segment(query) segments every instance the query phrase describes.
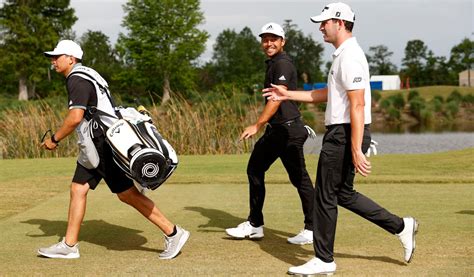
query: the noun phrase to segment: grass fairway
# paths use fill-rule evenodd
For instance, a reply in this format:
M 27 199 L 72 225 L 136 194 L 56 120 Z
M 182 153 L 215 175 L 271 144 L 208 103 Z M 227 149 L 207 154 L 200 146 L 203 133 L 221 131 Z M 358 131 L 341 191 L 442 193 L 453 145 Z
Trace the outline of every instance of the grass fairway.
M 152 276 L 226 276 L 233 275 L 284 276 L 289 266 L 302 264 L 313 256 L 313 246 L 295 246 L 286 243 L 286 238 L 301 229 L 303 218 L 296 190 L 290 185 L 279 161 L 272 167 L 267 178 L 267 196 L 265 206 L 265 238 L 260 241 L 237 241 L 226 238 L 224 230 L 245 220 L 248 210 L 248 192 L 245 172 L 248 155 L 230 155 L 226 156 L 182 156 L 178 170 L 165 185 L 148 194 L 172 221 L 191 231 L 190 240 L 176 259 L 168 261 L 158 260 L 158 253 L 163 250 L 163 239 L 161 233 L 131 208 L 119 202 L 104 183 L 89 193 L 88 207 L 80 237 L 81 259 L 63 260 L 41 258 L 36 255 L 37 248 L 55 243 L 65 232 L 69 197 L 68 186 L 74 166 L 73 159 L 0 160 L 0 231 L 1 235 L 0 262 L 0 276 L 31 276 L 35 275 L 72 276 L 106 276 L 129 275 Z M 382 155 L 371 158 L 374 173 L 368 178 L 358 177 L 357 189 L 398 215 L 414 215 L 420 222 L 415 258 L 410 265 L 403 264 L 402 249 L 397 238 L 344 209 L 339 210 L 335 255 L 339 275 L 356 276 L 473 276 L 474 269 L 474 148 L 461 151 L 419 155 Z M 308 169 L 314 181 L 317 156 L 307 156 Z

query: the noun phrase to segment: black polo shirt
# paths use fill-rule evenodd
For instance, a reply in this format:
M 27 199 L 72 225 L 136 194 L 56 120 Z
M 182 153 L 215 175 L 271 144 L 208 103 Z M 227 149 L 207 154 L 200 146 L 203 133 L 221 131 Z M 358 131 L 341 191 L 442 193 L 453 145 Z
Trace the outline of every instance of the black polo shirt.
M 68 105 L 69 109 L 77 108 L 82 109 L 86 111 L 85 115 L 88 120 L 90 119 L 90 115 L 87 112 L 89 107 L 97 107 L 97 99 L 96 90 L 92 82 L 81 77 L 77 76 L 72 76 L 67 79 L 66 84 L 68 95 Z
M 281 85 L 285 85 L 290 90 L 297 90 L 297 74 L 296 69 L 291 59 L 284 51 L 269 59 L 266 62 L 267 66 L 264 84 L 265 88 L 271 87 L 270 84 Z M 300 113 L 297 104 L 292 101 L 282 101 L 278 109 L 269 121 L 270 124 L 281 124 L 290 120 L 296 119 L 300 117 Z

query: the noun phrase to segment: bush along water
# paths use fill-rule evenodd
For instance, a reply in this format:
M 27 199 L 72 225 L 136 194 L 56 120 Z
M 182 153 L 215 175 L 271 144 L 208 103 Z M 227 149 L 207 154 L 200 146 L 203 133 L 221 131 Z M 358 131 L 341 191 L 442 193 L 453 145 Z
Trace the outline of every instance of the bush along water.
M 442 96 L 436 95 L 429 101 L 423 98 L 417 90 L 410 90 L 406 96 L 406 102 L 403 95 L 400 93 L 386 97 L 380 97 L 378 102 L 374 101 L 379 110 L 385 115 L 386 120 L 395 122 L 399 122 L 403 119 L 402 115 L 405 114 L 422 124 L 432 124 L 435 120 L 449 121 L 454 120 L 460 113 L 462 109 L 472 113 L 472 109 L 474 105 L 474 98 L 473 94 L 467 94 L 463 95 L 458 91 L 454 89 L 445 100 Z

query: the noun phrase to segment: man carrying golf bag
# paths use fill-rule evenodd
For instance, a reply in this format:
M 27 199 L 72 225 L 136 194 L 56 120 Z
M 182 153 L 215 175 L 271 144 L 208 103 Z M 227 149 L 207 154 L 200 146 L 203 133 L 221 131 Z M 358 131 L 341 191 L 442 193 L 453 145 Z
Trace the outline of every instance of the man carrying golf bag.
M 67 228 L 65 237 L 58 243 L 46 248 L 40 248 L 37 254 L 51 258 L 79 258 L 78 236 L 85 213 L 88 189 L 94 190 L 100 181 L 104 179 L 110 190 L 117 195 L 120 200 L 133 207 L 161 230 L 165 236 L 165 250 L 159 254 L 159 259 L 171 259 L 177 256 L 189 237 L 189 232 L 169 221 L 152 201 L 137 189 L 130 178 L 140 181 L 140 185 L 146 188 L 155 189 L 170 176 L 177 164 L 177 157 L 169 144 L 163 140 L 151 122 L 151 118 L 132 116 L 126 109 L 117 114 L 105 81 L 96 71 L 81 65 L 83 52 L 80 46 L 71 40 L 61 40 L 53 51 L 45 52 L 45 56 L 49 57 L 55 70 L 66 77 L 69 110 L 61 127 L 40 145 L 47 150 L 54 150 L 60 141 L 76 130 L 78 134 L 80 153 L 70 189 L 70 202 Z M 120 139 L 120 134 L 135 134 L 127 140 Z

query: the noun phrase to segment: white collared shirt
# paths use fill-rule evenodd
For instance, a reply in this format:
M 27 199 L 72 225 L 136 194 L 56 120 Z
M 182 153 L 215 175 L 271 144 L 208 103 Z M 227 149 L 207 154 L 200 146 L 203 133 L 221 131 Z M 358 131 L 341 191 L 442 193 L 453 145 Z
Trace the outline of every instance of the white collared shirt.
M 365 103 L 364 112 L 364 124 L 371 124 L 371 94 L 369 68 L 365 54 L 357 42 L 355 37 L 351 37 L 345 41 L 337 48 L 333 54 L 333 61 L 328 78 L 328 94 L 327 105 L 325 115 L 325 125 L 341 124 L 346 123 L 350 123 L 350 102 L 347 94 L 347 90 L 365 89 L 364 96 Z

